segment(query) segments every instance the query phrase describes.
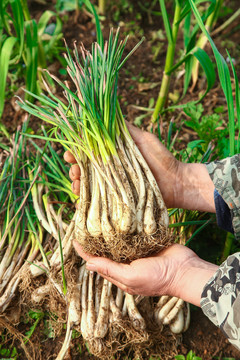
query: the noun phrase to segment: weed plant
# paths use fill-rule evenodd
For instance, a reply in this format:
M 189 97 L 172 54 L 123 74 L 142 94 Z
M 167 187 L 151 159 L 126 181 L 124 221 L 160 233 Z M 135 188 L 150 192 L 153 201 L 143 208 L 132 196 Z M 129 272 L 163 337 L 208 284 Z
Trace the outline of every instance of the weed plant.
M 0 119 L 3 113 L 7 86 L 7 94 L 12 95 L 20 85 L 24 84 L 26 89 L 34 93 L 40 93 L 42 84 L 42 80 L 43 74 L 41 70 L 47 67 L 48 63 L 53 61 L 54 57 L 61 61 L 59 54 L 61 50 L 60 45 L 60 40 L 62 37 L 62 22 L 58 16 L 52 11 L 48 10 L 43 13 L 38 22 L 30 16 L 28 5 L 26 0 L 9 0 L 0 2 L 0 69 L 1 73 L 0 82 Z M 8 133 L 0 121 L 0 128 L 8 137 Z M 26 93 L 25 98 L 30 99 L 29 93 Z

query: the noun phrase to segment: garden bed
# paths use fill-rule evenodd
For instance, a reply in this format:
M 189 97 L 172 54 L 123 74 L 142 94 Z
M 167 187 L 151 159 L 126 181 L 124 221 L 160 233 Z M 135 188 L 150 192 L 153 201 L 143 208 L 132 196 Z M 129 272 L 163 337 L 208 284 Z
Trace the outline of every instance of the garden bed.
M 138 118 L 144 113 L 135 106 L 148 108 L 152 98 L 157 99 L 164 63 L 167 44 L 166 38 L 159 31 L 162 27 L 162 18 L 144 13 L 138 2 L 128 0 L 113 4 L 109 7 L 106 17 L 103 21 L 103 31 L 107 38 L 110 27 L 121 26 L 121 33 L 132 33 L 127 46 L 128 51 L 145 35 L 145 40 L 139 49 L 127 62 L 125 68 L 121 71 L 119 84 L 120 102 L 124 114 L 128 120 L 149 131 L 156 131 L 156 125 L 151 125 L 150 116 Z M 182 336 L 181 343 L 177 344 L 177 353 L 185 355 L 191 350 L 198 356 L 205 360 L 229 358 L 239 359 L 239 353 L 228 342 L 222 334 L 202 313 L 200 309 L 192 308 L 190 328 Z M 26 345 L 32 355 L 35 351 L 35 359 L 54 359 L 60 349 L 64 338 L 64 334 L 52 339 L 48 325 L 49 314 L 45 313 L 40 320 L 29 341 Z M 70 12 L 65 15 L 65 21 L 63 33 L 69 47 L 72 48 L 75 40 L 79 43 L 83 42 L 87 49 L 95 39 L 96 33 L 94 24 L 88 13 L 80 11 L 77 17 L 75 12 Z M 188 117 L 182 112 L 177 110 L 173 113 L 164 115 L 161 120 L 162 136 L 166 141 L 169 128 L 169 119 L 174 118 L 174 134 L 180 129 L 174 148 L 180 159 L 188 143 L 199 138 L 196 132 L 183 123 Z M 192 248 L 198 252 L 200 256 L 210 261 L 219 261 L 225 236 L 218 232 L 214 224 L 203 240 L 201 234 L 191 244 Z M 236 62 L 235 66 L 240 75 L 239 60 L 240 53 L 239 34 L 235 31 L 236 21 L 223 32 L 217 35 L 214 39 L 219 51 L 223 53 L 226 46 Z M 214 87 L 207 95 L 203 101 L 203 115 L 208 115 L 214 113 L 220 108 L 223 115 L 223 127 L 226 126 L 227 116 L 225 100 L 217 79 Z M 18 125 L 22 124 L 24 117 L 23 111 L 14 109 L 11 99 L 7 99 L 2 119 L 10 134 L 14 133 Z M 94 358 L 89 353 L 77 334 L 65 359 L 83 359 Z M 1 348 L 16 347 L 20 359 L 25 359 L 20 342 L 3 330 Z M 24 315 L 16 326 L 17 332 L 25 335 L 34 323 L 35 319 Z M 197 99 L 199 92 L 206 88 L 206 83 L 202 77 L 193 91 L 187 93 L 184 102 Z M 42 12 L 48 6 L 32 1 L 30 7 L 31 15 L 38 19 Z M 173 77 L 170 90 L 173 96 L 182 92 L 183 84 L 182 76 L 177 80 Z M 52 73 L 64 77 L 61 67 L 57 61 L 50 65 Z M 36 135 L 40 126 L 40 121 L 32 118 L 28 125 Z M 239 8 L 238 0 L 225 2 L 226 8 L 235 10 Z M 181 35 L 177 45 L 177 54 L 182 50 Z M 132 357 L 131 352 L 122 354 L 120 358 L 127 356 Z M 206 50 L 212 58 L 210 46 L 206 46 Z M 158 356 L 157 351 L 151 350 L 152 356 Z M 224 20 L 220 17 L 219 22 L 216 27 Z M 157 36 L 157 41 L 153 41 L 154 36 Z M 209 254 L 208 247 L 213 249 Z M 24 311 L 28 312 L 23 304 Z M 151 357 L 145 354 L 146 359 Z

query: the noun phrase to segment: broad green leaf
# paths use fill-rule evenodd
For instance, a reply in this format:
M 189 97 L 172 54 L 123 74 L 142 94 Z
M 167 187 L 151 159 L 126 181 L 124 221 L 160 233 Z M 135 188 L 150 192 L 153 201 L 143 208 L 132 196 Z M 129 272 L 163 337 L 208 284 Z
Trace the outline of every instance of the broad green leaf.
M 10 2 L 13 14 L 13 24 L 18 38 L 19 44 L 19 49 L 18 53 L 17 58 L 15 61 L 18 59 L 20 59 L 22 55 L 24 44 L 24 17 L 20 0 L 11 0 Z
M 184 82 L 184 86 L 182 98 L 186 94 L 191 79 L 192 63 L 192 57 L 195 56 L 198 60 L 203 68 L 204 71 L 207 79 L 207 89 L 198 101 L 198 102 L 202 100 L 213 86 L 215 82 L 216 77 L 214 68 L 212 63 L 209 57 L 205 51 L 200 48 L 196 47 L 190 51 L 176 64 L 167 72 L 165 72 L 169 75 L 178 68 L 178 67 L 184 63 L 186 63 L 186 70 Z
M 1 23 L 8 34 L 10 36 L 12 36 L 9 22 L 10 18 L 10 17 L 5 10 L 6 4 L 4 4 L 4 1 L 0 1 L 0 21 L 1 19 L 0 23 Z
M 213 86 L 215 82 L 216 78 L 215 70 L 213 65 L 208 55 L 205 51 L 200 48 L 197 48 L 197 52 L 196 50 L 193 55 L 197 58 L 199 62 L 203 69 L 207 79 L 207 88 L 205 92 L 201 97 L 199 100 L 200 102 L 203 98 L 209 91 Z
M 192 66 L 193 62 L 193 56 L 190 56 L 187 60 L 186 58 L 185 67 L 185 71 L 184 82 L 182 98 L 184 97 L 187 92 L 191 79 Z

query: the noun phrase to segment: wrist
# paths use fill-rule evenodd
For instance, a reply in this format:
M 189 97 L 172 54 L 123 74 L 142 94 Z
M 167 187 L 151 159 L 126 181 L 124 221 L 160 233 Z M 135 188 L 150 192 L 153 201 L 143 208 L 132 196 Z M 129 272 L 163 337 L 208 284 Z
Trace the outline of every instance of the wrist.
M 188 302 L 197 306 L 200 306 L 201 296 L 204 288 L 209 279 L 214 275 L 218 268 L 218 266 L 201 259 L 197 255 L 185 263 L 179 270 L 176 276 L 175 283 L 174 295 Z
M 176 179 L 176 187 L 175 198 L 176 196 L 175 206 L 186 209 L 191 210 L 205 211 L 215 213 L 214 192 L 214 185 L 208 173 L 206 166 L 203 164 L 198 164 L 180 163 L 179 161 L 178 171 Z

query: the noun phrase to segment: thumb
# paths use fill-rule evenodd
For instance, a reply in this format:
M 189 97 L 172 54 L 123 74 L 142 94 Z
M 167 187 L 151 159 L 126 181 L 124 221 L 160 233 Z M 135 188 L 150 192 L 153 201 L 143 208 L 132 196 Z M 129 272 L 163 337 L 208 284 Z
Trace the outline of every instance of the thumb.
M 143 131 L 137 127 L 126 121 L 126 124 L 129 131 L 132 137 L 136 144 L 137 142 L 138 144 L 139 138 L 140 140 L 143 133 Z

